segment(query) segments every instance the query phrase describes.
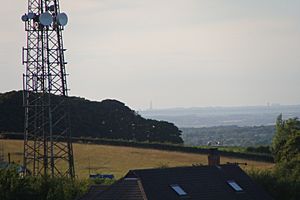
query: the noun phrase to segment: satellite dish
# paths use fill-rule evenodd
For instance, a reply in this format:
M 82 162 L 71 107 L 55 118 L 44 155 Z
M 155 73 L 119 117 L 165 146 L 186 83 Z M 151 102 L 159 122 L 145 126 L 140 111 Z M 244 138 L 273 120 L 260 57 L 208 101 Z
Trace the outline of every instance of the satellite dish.
M 46 12 L 44 13 L 43 13 L 39 16 L 39 20 L 42 25 L 47 26 L 51 25 L 51 24 L 53 21 L 52 15 L 50 13 Z
M 33 19 L 35 16 L 36 15 L 32 12 L 29 12 L 28 15 L 28 19 Z
M 28 17 L 25 13 L 21 18 L 23 22 L 24 22 L 28 21 Z
M 62 26 L 65 26 L 68 22 L 68 18 L 66 14 L 64 13 L 60 13 L 59 15 L 58 13 L 57 20 L 58 24 Z

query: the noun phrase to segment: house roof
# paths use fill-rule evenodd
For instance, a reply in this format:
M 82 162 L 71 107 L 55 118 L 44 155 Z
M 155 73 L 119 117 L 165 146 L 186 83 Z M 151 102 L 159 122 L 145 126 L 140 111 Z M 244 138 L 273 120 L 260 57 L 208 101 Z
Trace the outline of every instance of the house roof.
M 81 196 L 80 200 L 91 200 L 97 198 L 100 194 L 101 193 L 110 187 L 108 186 L 110 185 L 91 185 L 88 192 L 82 197 Z
M 165 168 L 153 169 L 133 170 L 129 171 L 125 178 L 121 180 L 112 186 L 106 191 L 100 194 L 97 199 L 106 200 L 124 200 L 122 199 L 131 200 L 183 200 L 220 200 L 272 200 L 272 198 L 253 182 L 249 176 L 237 165 L 222 165 L 218 166 L 203 166 L 187 167 Z
M 123 178 L 114 184 L 109 188 L 98 195 L 92 198 L 88 198 L 86 199 L 96 200 L 100 199 L 101 200 L 147 200 L 142 186 L 139 179 L 135 178 Z

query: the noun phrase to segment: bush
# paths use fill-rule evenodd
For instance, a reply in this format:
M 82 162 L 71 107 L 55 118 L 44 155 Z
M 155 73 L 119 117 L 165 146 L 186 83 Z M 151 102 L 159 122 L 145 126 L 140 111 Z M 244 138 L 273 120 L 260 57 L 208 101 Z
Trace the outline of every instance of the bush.
M 19 176 L 15 168 L 8 169 L 0 169 L 0 199 L 3 200 L 22 200 L 20 199 L 29 200 L 66 200 L 71 200 L 79 197 L 84 194 L 87 190 L 89 185 L 89 181 L 84 181 L 74 180 L 67 178 L 61 178 L 39 177 L 32 177 L 28 176 L 24 177 Z
M 247 172 L 257 184 L 261 185 L 275 200 L 299 200 L 300 198 L 300 182 L 299 178 L 298 180 L 288 176 L 285 176 L 276 169 L 274 170 L 251 170 Z
M 298 118 L 296 118 L 285 120 L 282 119 L 282 115 L 279 115 L 276 122 L 276 132 L 273 139 L 272 144 L 272 152 L 274 156 L 276 164 L 274 170 L 270 171 L 250 171 L 249 173 L 255 181 L 262 185 L 275 199 L 282 200 L 300 200 L 300 122 Z
M 89 183 L 92 184 L 96 184 L 107 185 L 111 185 L 117 181 L 114 179 L 99 178 L 94 178 L 96 179 L 90 179 Z
M 246 150 L 247 152 L 256 153 L 271 154 L 271 151 L 269 146 L 259 146 L 255 147 L 247 147 Z

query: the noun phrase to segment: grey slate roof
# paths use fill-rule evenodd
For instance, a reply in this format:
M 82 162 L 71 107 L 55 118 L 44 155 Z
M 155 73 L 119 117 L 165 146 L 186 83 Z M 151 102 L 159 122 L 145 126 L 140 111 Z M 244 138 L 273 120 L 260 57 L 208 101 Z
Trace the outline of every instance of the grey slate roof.
M 136 178 L 123 178 L 106 190 L 102 192 L 99 196 L 93 198 L 91 199 L 98 200 L 143 200 L 147 200 L 144 193 L 143 188 L 141 185 L 140 180 Z
M 132 170 L 122 179 L 107 190 L 99 195 L 96 199 L 103 200 L 167 200 L 180 200 L 184 199 L 191 200 L 272 200 L 272 198 L 253 182 L 247 174 L 236 165 L 222 165 L 218 166 L 203 166 L 187 167 L 165 168 L 154 169 Z M 171 186 L 175 184 L 179 186 L 188 194 L 179 196 Z M 235 181 L 244 191 L 235 191 L 234 188 L 229 185 L 227 181 Z
M 101 193 L 105 190 L 109 188 L 109 186 L 107 185 L 91 185 L 88 192 L 82 197 L 81 196 L 80 200 L 87 200 L 94 199 L 100 195 L 100 193 Z

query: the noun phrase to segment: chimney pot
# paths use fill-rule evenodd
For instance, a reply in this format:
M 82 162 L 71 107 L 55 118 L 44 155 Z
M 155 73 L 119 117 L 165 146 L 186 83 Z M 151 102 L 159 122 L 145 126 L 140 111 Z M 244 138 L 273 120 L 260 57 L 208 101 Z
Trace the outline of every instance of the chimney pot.
M 208 164 L 209 166 L 213 166 L 220 165 L 220 156 L 219 152 L 217 148 L 211 148 L 213 149 L 209 149 L 208 160 Z

